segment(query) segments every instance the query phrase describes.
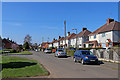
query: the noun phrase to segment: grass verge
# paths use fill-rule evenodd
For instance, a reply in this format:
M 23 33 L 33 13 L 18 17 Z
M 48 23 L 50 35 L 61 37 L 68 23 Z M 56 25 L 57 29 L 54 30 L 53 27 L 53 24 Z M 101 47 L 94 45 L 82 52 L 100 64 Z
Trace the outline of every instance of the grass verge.
M 32 53 L 28 51 L 22 51 L 24 52 L 14 53 L 10 53 L 8 54 L 13 54 L 18 55 L 16 54 L 21 55 L 32 55 Z M 6 54 L 7 54 L 7 53 L 6 52 Z
M 2 78 L 11 78 L 24 77 L 28 77 L 41 76 L 45 76 L 49 75 L 49 72 L 40 64 L 36 61 L 35 60 L 31 60 L 24 58 L 19 57 L 7 56 L 2 56 Z

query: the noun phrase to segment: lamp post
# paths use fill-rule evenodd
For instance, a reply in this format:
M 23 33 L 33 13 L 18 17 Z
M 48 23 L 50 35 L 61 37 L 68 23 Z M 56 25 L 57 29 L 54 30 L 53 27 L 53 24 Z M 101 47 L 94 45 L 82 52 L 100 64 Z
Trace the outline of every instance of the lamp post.
M 73 28 L 72 30 L 76 30 L 76 36 L 77 34 L 77 29 Z M 77 35 L 76 37 L 76 49 L 77 47 Z

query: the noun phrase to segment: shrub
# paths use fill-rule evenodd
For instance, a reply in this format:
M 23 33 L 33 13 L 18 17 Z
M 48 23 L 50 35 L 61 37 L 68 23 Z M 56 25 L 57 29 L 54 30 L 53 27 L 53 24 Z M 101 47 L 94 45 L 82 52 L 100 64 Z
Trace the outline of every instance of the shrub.
M 74 56 L 74 52 L 77 50 L 69 50 L 67 49 L 66 51 L 67 55 L 72 56 Z
M 96 49 L 96 50 L 99 49 L 104 49 L 101 47 L 98 47 L 94 48 L 80 48 L 76 50 L 85 50 Z
M 16 50 L 12 49 L 4 49 L 3 48 L 2 53 L 5 51 L 10 51 L 10 53 L 16 53 Z

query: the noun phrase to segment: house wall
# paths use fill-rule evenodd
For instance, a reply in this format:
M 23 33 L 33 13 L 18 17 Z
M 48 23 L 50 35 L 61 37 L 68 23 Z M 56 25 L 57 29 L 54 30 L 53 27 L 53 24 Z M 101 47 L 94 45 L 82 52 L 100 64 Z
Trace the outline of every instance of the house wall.
M 52 44 L 49 44 L 49 48 L 52 47 Z
M 120 38 L 120 31 L 112 31 L 113 33 L 113 42 L 119 42 Z
M 71 43 L 70 43 L 72 47 L 74 47 L 75 49 L 76 45 L 76 38 L 72 38 L 71 41 Z
M 80 48 L 84 47 L 83 46 L 83 38 L 81 37 L 80 36 L 77 40 L 77 46 Z
M 102 45 L 102 47 L 107 47 L 108 43 L 106 46 L 106 40 L 109 39 L 113 42 L 118 42 L 120 39 L 120 34 L 119 36 L 120 32 L 120 31 L 108 31 L 110 32 L 106 32 L 97 34 L 95 39 L 94 40 L 94 35 L 90 36 L 89 37 L 89 41 L 92 41 L 97 40 L 99 44 L 100 42 Z M 106 36 L 103 36 L 104 35 Z
M 99 44 L 99 36 L 100 35 L 96 34 L 96 38 L 94 38 L 94 35 L 89 36 L 89 41 L 93 41 L 97 40 Z
M 58 43 L 59 42 L 56 42 L 52 45 L 55 47 L 59 48 Z
M 113 42 L 113 32 L 111 30 L 110 32 L 100 33 L 99 36 L 99 41 L 97 42 L 102 43 L 106 43 L 106 40 L 109 39 Z M 101 35 L 105 34 L 105 36 L 104 37 Z

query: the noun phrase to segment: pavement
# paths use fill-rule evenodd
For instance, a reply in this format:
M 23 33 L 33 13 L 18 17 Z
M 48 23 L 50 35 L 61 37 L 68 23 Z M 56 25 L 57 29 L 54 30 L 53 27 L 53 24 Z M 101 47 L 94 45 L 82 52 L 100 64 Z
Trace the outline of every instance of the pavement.
M 46 78 L 118 78 L 118 64 L 114 63 L 106 62 L 102 62 L 105 64 L 95 65 L 83 65 L 80 63 L 76 63 L 74 62 L 72 57 L 62 58 L 53 57 L 55 56 L 52 54 L 45 54 L 44 52 L 40 52 L 30 51 L 34 54 L 32 55 L 11 55 L 14 56 L 25 57 L 27 58 L 36 60 L 42 64 L 50 73 L 50 75 Z

